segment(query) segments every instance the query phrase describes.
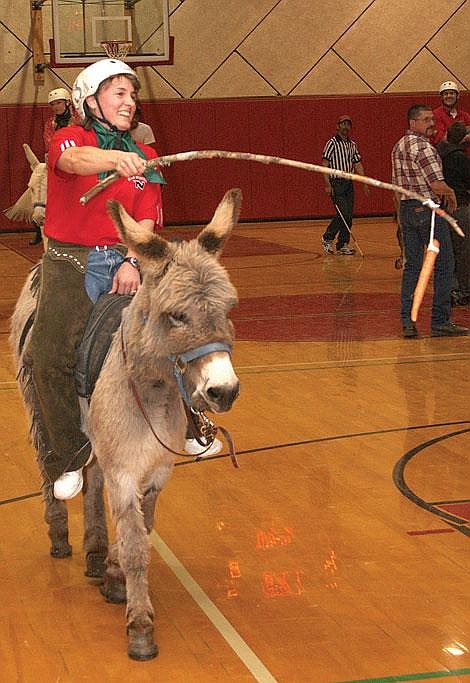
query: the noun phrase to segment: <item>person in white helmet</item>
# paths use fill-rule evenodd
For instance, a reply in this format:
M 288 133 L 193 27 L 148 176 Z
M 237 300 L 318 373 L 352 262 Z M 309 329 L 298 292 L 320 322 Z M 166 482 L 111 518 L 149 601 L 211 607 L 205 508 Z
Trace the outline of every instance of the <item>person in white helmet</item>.
M 52 136 L 56 130 L 67 126 L 79 123 L 79 118 L 72 109 L 71 104 L 71 97 L 69 91 L 64 88 L 57 88 L 50 91 L 48 95 L 48 104 L 53 114 L 46 120 L 44 125 L 43 136 L 45 151 L 47 153 Z
M 134 219 L 150 230 L 162 227 L 161 175 L 155 170 L 145 170 L 146 160 L 157 156 L 155 150 L 132 140 L 129 132 L 135 111 L 139 82 L 136 74 L 128 65 L 118 60 L 104 59 L 94 63 L 79 74 L 74 84 L 71 99 L 82 123 L 57 129 L 51 139 L 48 154 L 48 194 L 44 232 L 48 239 L 48 248 L 41 265 L 41 291 L 30 343 L 26 354 L 44 428 L 47 456 L 41 464 L 47 491 L 62 500 L 73 497 L 81 490 L 83 483 L 82 469 L 90 457 L 91 447 L 81 428 L 80 410 L 74 380 L 77 348 L 94 304 L 102 293 L 134 294 L 140 286 L 140 270 L 136 255 L 122 245 L 106 207 L 109 199 L 118 199 Z M 78 199 L 102 178 L 115 169 L 122 177 L 83 207 Z
M 137 102 L 136 110 L 130 131 L 132 138 L 137 142 L 141 142 L 147 145 L 153 146 L 155 144 L 156 140 L 151 126 L 145 123 L 141 120 L 142 116 L 142 109 L 140 103 Z
M 431 140 L 434 145 L 436 145 L 443 140 L 447 141 L 447 131 L 450 125 L 461 120 L 466 126 L 470 126 L 470 114 L 458 106 L 459 92 L 459 86 L 454 82 L 449 80 L 444 82 L 440 85 L 439 92 L 441 99 L 441 105 L 433 110 L 435 130 L 435 132 Z M 463 143 L 470 142 L 470 136 L 467 136 Z M 470 144 L 467 148 L 467 153 L 470 157 Z

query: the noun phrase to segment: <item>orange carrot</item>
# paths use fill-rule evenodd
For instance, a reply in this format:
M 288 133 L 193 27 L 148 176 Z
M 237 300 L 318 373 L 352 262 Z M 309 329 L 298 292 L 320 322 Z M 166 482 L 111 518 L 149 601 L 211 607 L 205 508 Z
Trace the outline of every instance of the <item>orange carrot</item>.
M 424 297 L 434 266 L 439 250 L 439 244 L 438 240 L 434 239 L 432 245 L 428 245 L 417 284 L 414 293 L 411 314 L 412 323 L 417 321 L 418 313 Z

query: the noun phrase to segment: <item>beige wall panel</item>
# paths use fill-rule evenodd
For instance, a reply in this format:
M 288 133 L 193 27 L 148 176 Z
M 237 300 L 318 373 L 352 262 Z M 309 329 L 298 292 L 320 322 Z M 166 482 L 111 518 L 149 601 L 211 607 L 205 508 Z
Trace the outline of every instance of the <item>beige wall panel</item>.
M 452 79 L 459 78 L 465 85 L 465 89 L 470 89 L 470 43 L 469 39 L 470 21 L 470 3 L 467 1 L 462 7 L 445 25 L 433 39 L 429 42 L 428 47 L 438 58 L 444 62 L 451 72 L 451 74 L 446 74 L 445 81 L 452 73 Z
M 153 101 L 167 99 L 181 99 L 180 95 L 169 85 L 165 81 L 153 67 L 140 67 L 136 70 L 142 87 L 139 96 L 141 100 L 146 101 L 146 100 Z
M 14 77 L 11 81 L 4 86 L 1 92 L 1 104 L 31 104 L 35 103 L 42 104 L 47 103 L 47 96 L 49 91 L 58 87 L 67 87 L 70 89 L 78 70 L 74 69 L 61 69 L 56 72 L 60 75 L 60 79 L 52 70 L 46 69 L 44 73 L 45 78 L 44 85 L 36 86 L 33 81 L 33 65 L 31 59 Z M 0 63 L 0 75 L 3 75 L 3 65 Z
M 282 94 L 288 94 L 300 80 L 334 43 L 337 38 L 364 9 L 369 3 L 365 0 L 343 0 L 340 12 L 336 3 L 316 2 L 309 0 L 283 0 L 242 44 L 238 51 Z
M 424 11 L 417 14 L 416 5 L 408 0 L 395 0 L 391 3 L 387 0 L 376 0 L 364 14 L 346 33 L 337 44 L 335 49 L 346 62 L 367 81 L 376 92 L 382 92 L 398 73 L 413 57 L 440 27 L 453 10 L 461 4 L 461 0 L 429 0 Z
M 175 37 L 175 48 L 174 65 L 160 67 L 159 72 L 185 97 L 190 97 L 218 67 L 275 4 L 275 0 L 223 0 L 223 3 L 210 0 L 186 0 L 171 17 L 171 32 Z
M 195 93 L 194 97 L 201 98 L 238 97 L 267 96 L 274 96 L 278 93 L 255 71 L 237 54 L 233 54 L 229 58 L 211 77 L 200 90 Z
M 373 92 L 334 52 L 330 51 L 320 61 L 315 67 L 290 94 L 294 95 L 323 95 L 346 94 L 367 94 Z
M 400 75 L 392 82 L 390 86 L 385 92 L 391 93 L 424 91 L 437 92 L 440 84 L 445 80 L 449 78 L 449 74 L 445 67 L 426 49 L 423 49 L 412 61 Z

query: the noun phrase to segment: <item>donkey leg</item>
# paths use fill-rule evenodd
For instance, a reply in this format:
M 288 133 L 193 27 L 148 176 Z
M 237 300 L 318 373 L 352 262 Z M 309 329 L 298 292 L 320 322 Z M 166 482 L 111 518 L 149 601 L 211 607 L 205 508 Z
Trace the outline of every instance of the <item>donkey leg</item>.
M 103 577 L 105 572 L 105 563 L 108 550 L 108 537 L 105 513 L 103 490 L 104 480 L 102 472 L 95 458 L 90 465 L 85 468 L 84 473 L 85 482 L 84 487 L 84 547 L 86 555 L 86 566 L 85 575 L 89 577 Z
M 106 569 L 103 582 L 99 587 L 100 592 L 108 602 L 115 604 L 125 603 L 127 599 L 126 592 L 126 583 L 124 574 L 120 567 L 118 557 L 118 543 L 116 542 L 110 546 L 106 562 Z
M 44 518 L 48 526 L 48 534 L 51 541 L 50 553 L 52 557 L 59 558 L 69 557 L 72 553 L 72 547 L 69 543 L 68 538 L 68 514 L 66 502 L 55 499 L 52 492 L 52 486 L 45 484 L 44 489 L 45 512 Z
M 118 543 L 120 564 L 126 578 L 127 596 L 127 618 L 128 652 L 129 657 L 136 660 L 146 660 L 154 658 L 159 652 L 154 639 L 154 626 L 153 622 L 154 612 L 148 593 L 148 581 L 147 574 L 150 557 L 150 548 L 143 516 L 139 508 L 139 503 L 137 499 L 123 511 L 117 522 Z
M 151 532 L 154 526 L 155 511 L 157 499 L 160 491 L 156 490 L 156 488 L 152 486 L 151 488 L 146 491 L 142 500 L 141 505 L 142 510 L 144 517 L 144 523 L 148 534 Z
M 113 603 L 122 603 L 127 601 L 126 588 L 126 579 L 120 567 L 118 557 L 117 542 L 110 547 L 106 561 L 106 570 L 104 574 L 104 580 L 100 587 L 100 591 L 107 601 Z M 142 509 L 144 516 L 144 521 L 146 528 L 148 534 L 153 529 L 156 500 L 159 492 L 152 486 L 145 494 L 142 501 Z

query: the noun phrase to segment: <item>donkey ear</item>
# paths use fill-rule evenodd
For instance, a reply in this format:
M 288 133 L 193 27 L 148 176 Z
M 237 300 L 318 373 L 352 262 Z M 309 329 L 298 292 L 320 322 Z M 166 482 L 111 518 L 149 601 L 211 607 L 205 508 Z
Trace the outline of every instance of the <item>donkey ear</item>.
M 32 170 L 40 163 L 39 160 L 31 149 L 29 145 L 25 143 L 24 142 L 23 147 L 23 148 L 31 169 Z
M 242 195 L 241 189 L 234 188 L 226 192 L 226 193 L 217 208 L 211 221 L 198 236 L 198 240 L 202 247 L 210 253 L 218 255 L 222 250 L 225 243 L 238 221 L 241 207 Z
M 114 199 L 107 202 L 108 211 L 115 224 L 120 236 L 122 240 L 127 246 L 132 248 L 139 256 L 150 261 L 158 261 L 169 255 L 170 251 L 167 242 L 150 230 L 144 228 L 128 214 L 122 205 Z
M 33 207 L 33 203 L 31 189 L 28 187 L 18 200 L 10 207 L 1 212 L 9 219 L 13 221 L 31 221 Z

